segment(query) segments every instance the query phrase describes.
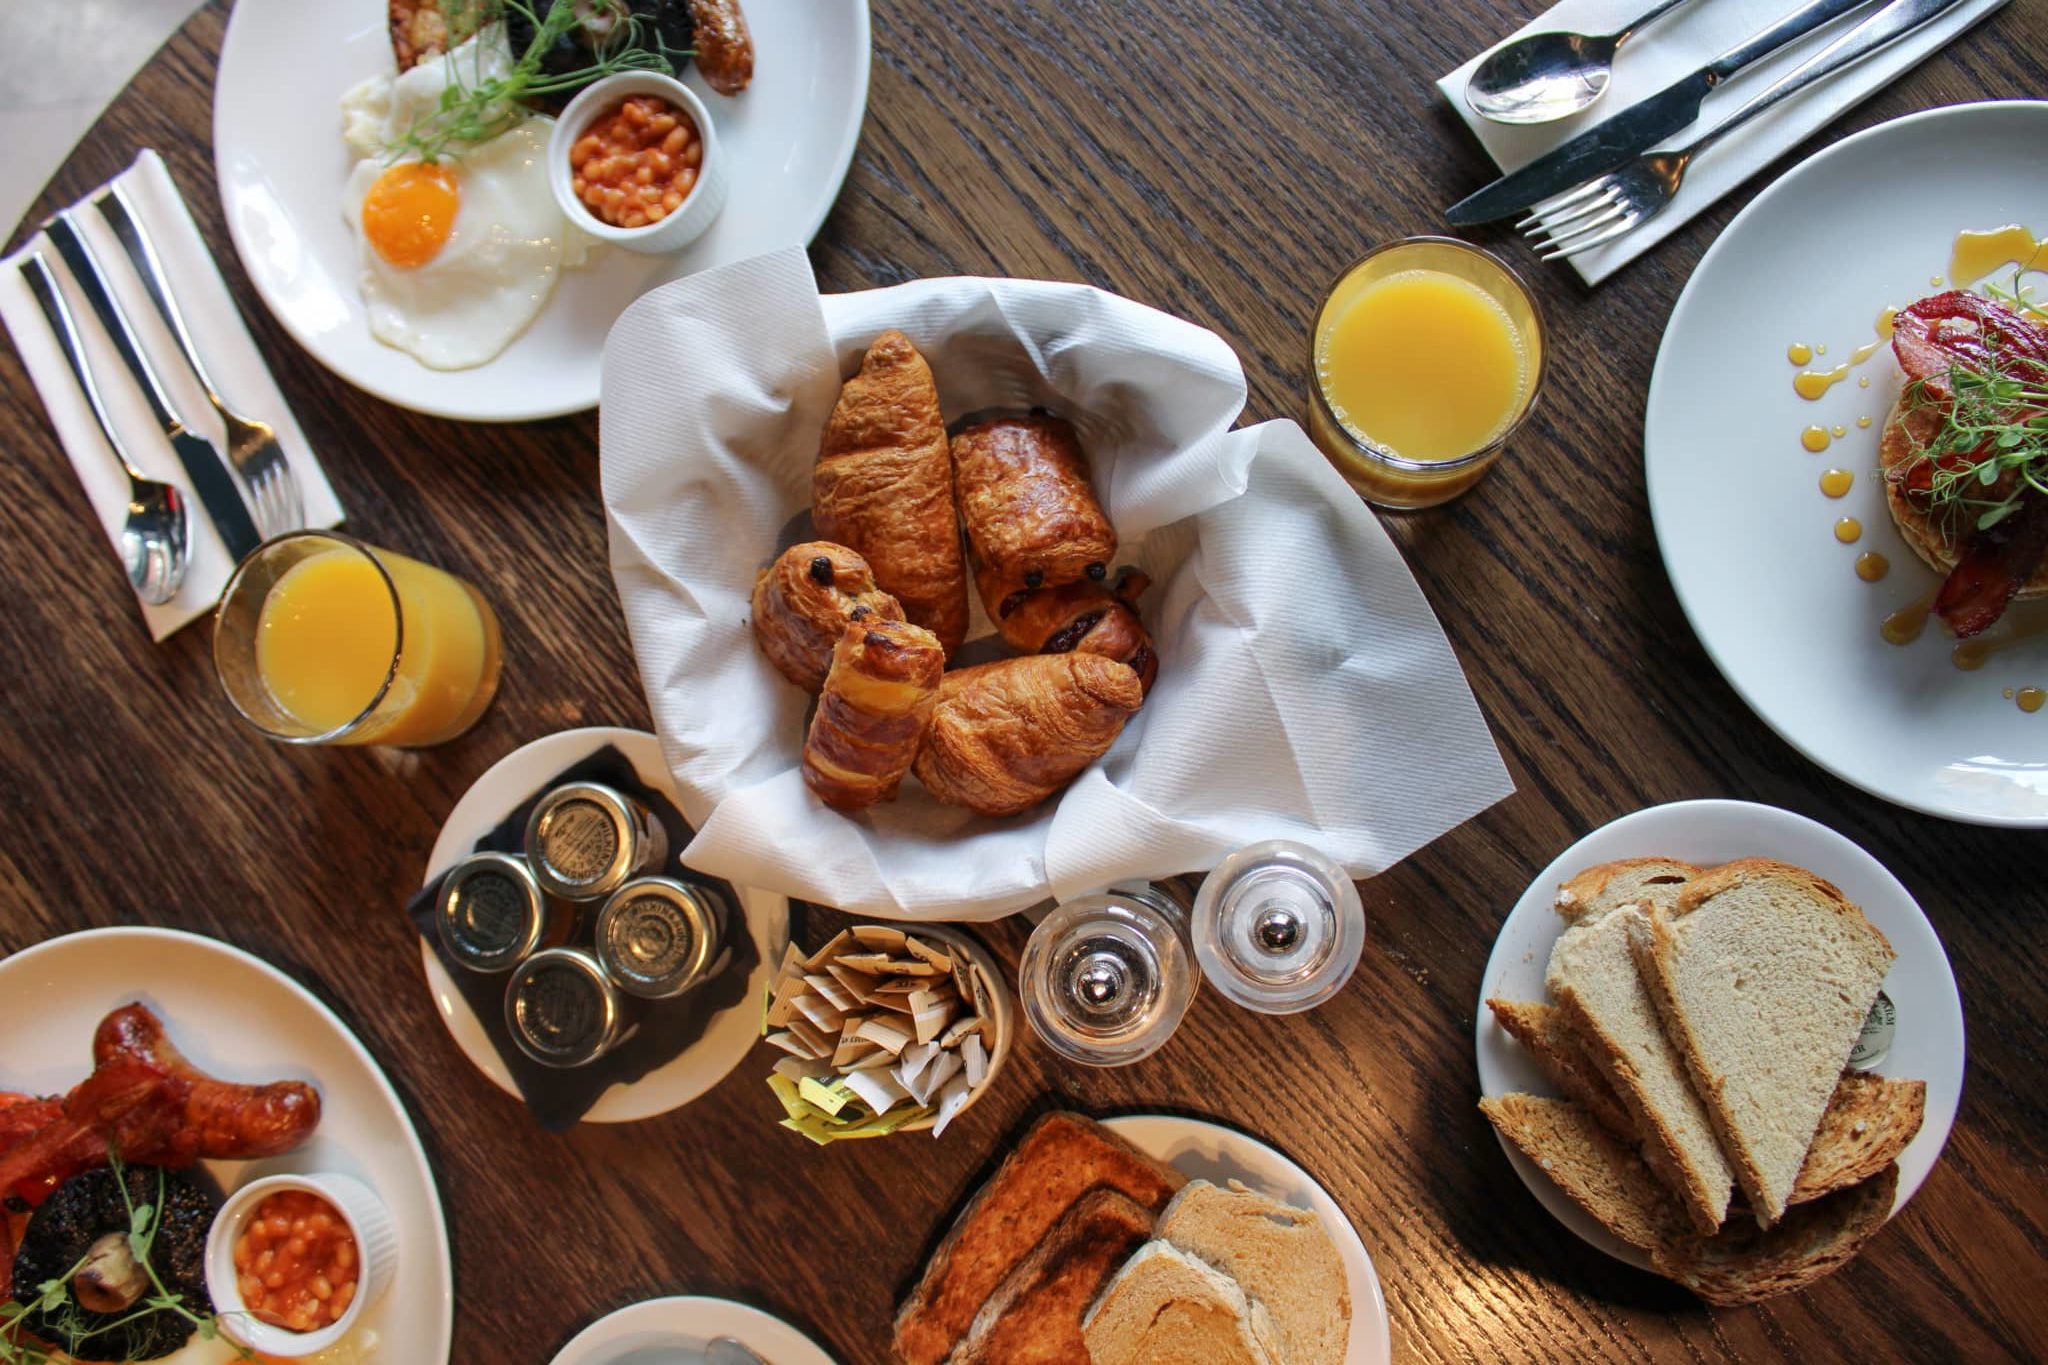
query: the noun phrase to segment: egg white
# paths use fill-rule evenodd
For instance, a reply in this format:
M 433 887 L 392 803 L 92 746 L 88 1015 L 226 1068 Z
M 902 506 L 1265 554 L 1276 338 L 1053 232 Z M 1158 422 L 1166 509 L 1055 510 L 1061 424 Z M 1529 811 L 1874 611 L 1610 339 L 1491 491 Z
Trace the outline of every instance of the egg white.
M 392 165 L 386 150 L 419 118 L 433 111 L 452 80 L 467 85 L 510 68 L 501 27 L 495 25 L 449 53 L 423 62 L 404 74 L 370 78 L 342 98 L 344 140 L 358 159 L 344 188 L 343 210 L 359 245 L 360 287 L 372 335 L 436 370 L 458 370 L 483 365 L 504 350 L 535 318 L 551 296 L 562 270 L 582 265 L 593 242 L 569 223 L 551 194 L 545 159 L 553 119 L 532 115 L 486 143 L 458 147 L 442 159 L 458 185 L 458 206 L 449 237 L 436 256 L 418 267 L 397 267 L 383 259 L 362 232 L 362 206 L 374 182 Z

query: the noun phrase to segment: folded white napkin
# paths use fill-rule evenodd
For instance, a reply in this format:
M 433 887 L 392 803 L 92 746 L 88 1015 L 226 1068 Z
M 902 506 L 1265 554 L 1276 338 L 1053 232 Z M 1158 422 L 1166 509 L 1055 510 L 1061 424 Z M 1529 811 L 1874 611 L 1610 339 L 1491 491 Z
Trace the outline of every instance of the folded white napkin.
M 125 448 L 144 475 L 175 484 L 187 495 L 191 519 L 191 558 L 180 591 L 161 607 L 137 603 L 154 640 L 159 641 L 212 608 L 235 566 L 148 405 L 54 247 L 40 233 L 0 265 L 0 315 L 44 403 L 47 413 L 119 560 L 119 535 L 126 516 L 129 486 L 19 265 L 30 251 L 40 251 L 59 283 L 86 346 L 94 378 Z M 206 245 L 159 155 L 147 149 L 116 179 L 156 245 L 196 345 L 230 406 L 272 426 L 300 488 L 308 526 L 327 528 L 341 523 L 343 510 L 245 325 Z M 220 422 L 110 226 L 90 208 L 75 218 L 171 396 L 174 410 L 194 431 L 221 446 L 225 438 Z
M 1645 224 L 1610 243 L 1570 259 L 1587 284 L 1597 284 L 1683 226 L 1689 220 L 1854 105 L 1882 89 L 2007 1 L 1966 0 L 1938 19 L 1800 93 L 1713 146 L 1690 166 L 1677 199 Z M 1620 50 L 1610 88 L 1594 106 L 1567 120 L 1537 126 L 1508 126 L 1485 120 L 1471 110 L 1464 97 L 1466 81 L 1484 52 L 1438 80 L 1438 88 L 1504 173 L 1512 170 L 1706 64 L 1796 9 L 1803 0 L 1694 0 L 1634 35 Z M 1752 65 L 1707 98 L 1698 121 L 1662 145 L 1679 146 L 1727 118 L 1751 98 L 1873 12 L 1866 7 Z M 1648 7 L 1647 0 L 1564 0 L 1514 34 L 1561 29 L 1596 34 L 1615 31 Z M 1448 195 L 1454 200 L 1477 185 Z
M 651 291 L 623 314 L 606 344 L 601 405 L 602 481 L 614 572 L 652 712 L 696 836 L 683 858 L 702 871 L 865 914 L 916 919 L 986 919 L 1130 878 L 1210 867 L 1236 846 L 1290 837 L 1319 846 L 1359 877 L 1376 873 L 1513 790 L 1484 722 L 1435 617 L 1380 524 L 1291 421 L 1231 431 L 1247 394 L 1239 361 L 1214 333 L 1088 286 L 947 278 L 821 298 L 804 253 L 793 249 L 704 273 Z M 877 333 L 901 328 L 931 360 L 948 420 L 979 408 L 1049 406 L 1076 422 L 1121 545 L 1119 562 L 1139 565 L 1155 582 L 1141 605 L 1161 657 L 1159 683 L 1109 755 L 1041 809 L 999 822 L 937 803 L 911 778 L 897 801 L 851 818 L 826 808 L 804 787 L 798 767 L 811 699 L 768 665 L 751 636 L 749 595 L 759 569 L 810 531 L 811 465 L 840 385 Z M 995 653 L 978 606 L 965 658 Z

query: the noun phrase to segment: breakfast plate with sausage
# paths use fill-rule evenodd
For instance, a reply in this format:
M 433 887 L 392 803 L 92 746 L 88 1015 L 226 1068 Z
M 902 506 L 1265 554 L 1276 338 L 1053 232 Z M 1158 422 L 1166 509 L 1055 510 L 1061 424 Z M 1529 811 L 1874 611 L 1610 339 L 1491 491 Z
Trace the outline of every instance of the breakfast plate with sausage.
M 317 1359 L 325 1365 L 358 1365 L 363 1361 L 446 1362 L 450 1352 L 454 1304 L 449 1242 L 434 1177 L 404 1106 L 365 1047 L 326 1006 L 275 968 L 240 950 L 197 934 L 127 926 L 52 938 L 0 962 L 0 1174 L 16 1211 L 0 1215 L 8 1281 L 0 1294 L 26 1311 L 0 1316 L 0 1336 L 11 1347 L 69 1343 L 76 1357 L 219 1365 L 241 1356 L 222 1334 L 272 1357 Z M 124 1238 L 139 1223 L 146 1253 Z
M 868 94 L 869 33 L 866 0 L 547 0 L 354 0 L 324 5 L 248 0 L 235 7 L 222 50 L 214 108 L 216 170 L 231 237 L 257 291 L 287 330 L 323 364 L 357 387 L 414 410 L 465 420 L 519 422 L 594 407 L 602 342 L 616 316 L 646 289 L 725 261 L 811 240 L 831 206 L 851 162 Z

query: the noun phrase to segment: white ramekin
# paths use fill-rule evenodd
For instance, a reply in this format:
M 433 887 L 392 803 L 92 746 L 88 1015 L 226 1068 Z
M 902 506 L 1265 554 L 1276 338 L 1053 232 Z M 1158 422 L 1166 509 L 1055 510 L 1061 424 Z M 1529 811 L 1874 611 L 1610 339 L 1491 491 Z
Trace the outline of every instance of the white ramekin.
M 549 183 L 561 208 L 575 226 L 592 237 L 639 253 L 658 254 L 678 250 L 705 233 L 722 208 L 729 188 L 729 171 L 708 110 L 694 92 L 672 77 L 655 72 L 634 71 L 607 76 L 582 89 L 557 120 L 548 145 Z M 696 182 L 677 210 L 657 222 L 636 228 L 608 225 L 574 195 L 569 154 L 575 143 L 599 117 L 609 114 L 628 97 L 638 95 L 659 97 L 683 109 L 696 125 L 704 150 Z
M 252 1349 L 274 1356 L 293 1358 L 313 1355 L 338 1343 L 353 1327 L 364 1310 L 388 1288 L 395 1274 L 397 1251 L 396 1228 L 387 1207 L 366 1184 L 345 1175 L 323 1173 L 302 1175 L 284 1174 L 258 1179 L 240 1188 L 227 1200 L 209 1232 L 206 1253 L 206 1285 L 220 1327 L 228 1336 Z M 233 1257 L 234 1245 L 258 1205 L 269 1195 L 285 1191 L 305 1191 L 319 1196 L 340 1213 L 355 1239 L 358 1253 L 358 1291 L 341 1318 L 324 1329 L 303 1333 L 261 1322 L 248 1312 L 239 1291 Z

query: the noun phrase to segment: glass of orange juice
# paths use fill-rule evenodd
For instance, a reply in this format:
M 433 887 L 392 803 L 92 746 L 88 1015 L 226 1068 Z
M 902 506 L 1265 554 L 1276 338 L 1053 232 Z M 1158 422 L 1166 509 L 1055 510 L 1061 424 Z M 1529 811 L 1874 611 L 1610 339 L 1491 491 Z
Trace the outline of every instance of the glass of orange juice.
M 371 744 L 418 747 L 453 739 L 472 725 L 494 698 L 500 670 L 500 635 L 494 612 L 471 585 L 441 569 L 331 532 L 301 531 L 272 539 L 247 556 L 229 582 L 216 613 L 214 644 L 216 671 L 231 702 L 248 721 L 273 739 L 297 744 Z
M 1337 279 L 1318 312 L 1309 345 L 1310 435 L 1363 498 L 1384 508 L 1409 509 L 1438 505 L 1466 491 L 1490 469 L 1511 434 L 1534 408 L 1544 369 L 1546 348 L 1542 322 L 1533 299 L 1514 271 L 1484 251 L 1452 238 L 1414 237 L 1381 246 L 1355 262 Z

